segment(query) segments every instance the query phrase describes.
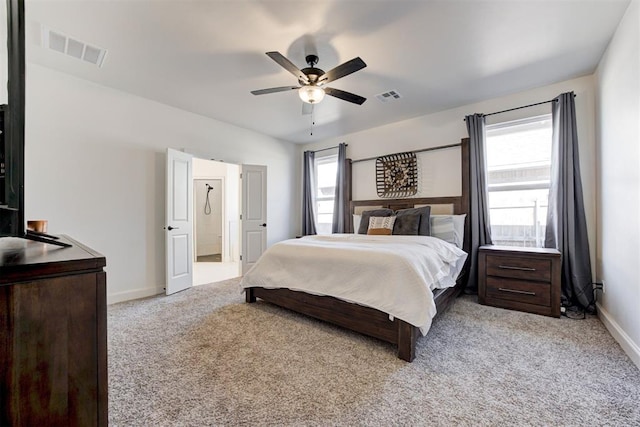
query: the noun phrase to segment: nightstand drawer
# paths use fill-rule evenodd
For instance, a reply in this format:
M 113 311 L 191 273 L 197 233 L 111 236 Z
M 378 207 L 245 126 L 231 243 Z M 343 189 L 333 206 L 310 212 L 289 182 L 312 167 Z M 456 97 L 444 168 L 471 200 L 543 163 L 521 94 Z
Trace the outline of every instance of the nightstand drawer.
M 486 297 L 510 301 L 520 302 L 544 306 L 550 306 L 551 300 L 551 287 L 549 284 L 519 280 L 500 279 L 492 277 L 486 277 Z
M 489 254 L 486 257 L 486 275 L 492 276 L 512 278 L 528 280 L 550 282 L 551 280 L 551 260 L 547 259 L 537 259 L 530 257 L 517 257 L 493 255 Z

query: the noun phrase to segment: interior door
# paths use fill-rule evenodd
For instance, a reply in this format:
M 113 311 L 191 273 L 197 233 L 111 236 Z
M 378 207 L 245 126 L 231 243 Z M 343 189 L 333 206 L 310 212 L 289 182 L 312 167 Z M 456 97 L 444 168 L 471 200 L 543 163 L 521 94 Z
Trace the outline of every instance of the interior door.
M 191 287 L 193 283 L 193 182 L 192 155 L 172 149 L 167 149 L 166 184 L 166 222 L 165 226 L 166 242 L 166 294 L 168 295 Z
M 242 165 L 241 169 L 242 185 L 242 274 L 245 274 L 255 263 L 264 251 L 267 245 L 267 167 L 255 165 Z

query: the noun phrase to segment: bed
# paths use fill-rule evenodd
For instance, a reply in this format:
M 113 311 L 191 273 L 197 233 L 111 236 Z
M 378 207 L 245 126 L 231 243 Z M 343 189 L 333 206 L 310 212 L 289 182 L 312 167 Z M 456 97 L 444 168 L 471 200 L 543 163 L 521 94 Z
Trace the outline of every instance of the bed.
M 259 299 L 396 345 L 400 359 L 410 362 L 415 358 L 416 343 L 419 336 L 429 328 L 432 315 L 441 314 L 462 291 L 467 277 L 467 262 L 464 267 L 460 264 L 451 283 L 443 284 L 444 288 L 432 287 L 433 301 L 427 305 L 433 304 L 433 313 L 428 312 L 428 321 L 424 321 L 424 314 L 420 319 L 402 320 L 410 317 L 405 313 L 398 315 L 394 307 L 385 306 L 374 308 L 375 304 L 368 300 L 364 303 L 358 303 L 358 298 L 337 294 L 341 297 L 323 295 L 304 286 L 277 287 L 272 283 L 268 283 L 255 277 L 243 278 L 241 285 L 246 293 L 246 302 L 252 303 Z M 462 195 L 449 197 L 394 199 L 351 201 L 351 213 L 356 214 L 369 210 L 383 208 L 398 210 L 426 206 L 430 206 L 432 215 L 467 215 L 464 225 L 463 250 L 469 254 L 469 200 L 468 191 L 469 183 L 468 140 L 463 140 L 461 144 Z M 296 258 L 289 258 L 287 265 L 291 266 L 300 261 L 303 252 L 300 248 L 311 250 L 314 245 L 333 245 L 332 240 L 351 241 L 358 245 L 370 238 L 362 235 L 343 235 L 332 238 L 321 237 L 312 237 L 283 242 L 277 245 L 280 257 L 298 251 L 300 256 Z M 400 245 L 408 245 L 408 240 L 417 240 L 416 244 L 420 246 L 443 246 L 434 241 L 439 239 L 429 237 L 422 239 L 401 239 Z M 363 284 L 370 283 L 372 288 L 376 278 L 362 278 Z M 371 236 L 373 241 L 394 236 Z M 385 249 L 388 253 L 403 252 L 398 249 Z M 337 282 L 335 275 L 330 275 L 331 285 Z M 412 281 L 412 277 L 399 276 L 401 280 Z M 349 231 L 353 232 L 353 226 Z

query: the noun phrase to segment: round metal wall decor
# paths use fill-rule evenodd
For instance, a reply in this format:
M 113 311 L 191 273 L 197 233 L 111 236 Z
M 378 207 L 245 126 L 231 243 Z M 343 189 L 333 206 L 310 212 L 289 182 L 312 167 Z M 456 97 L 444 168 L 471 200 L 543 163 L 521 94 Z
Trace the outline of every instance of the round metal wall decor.
M 412 196 L 417 193 L 418 174 L 417 173 L 417 159 L 415 153 L 406 152 L 408 153 L 399 153 L 376 158 L 376 183 L 377 193 L 379 197 L 390 198 L 396 198 Z

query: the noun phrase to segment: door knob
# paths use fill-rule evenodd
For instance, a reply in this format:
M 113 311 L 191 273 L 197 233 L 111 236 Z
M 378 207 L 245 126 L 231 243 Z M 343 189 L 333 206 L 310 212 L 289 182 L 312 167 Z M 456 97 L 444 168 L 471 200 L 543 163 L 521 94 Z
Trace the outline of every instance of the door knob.
M 265 223 L 261 224 L 258 226 L 265 227 L 268 225 Z
M 168 226 L 167 229 L 168 230 L 170 231 L 174 229 L 179 229 L 179 227 L 176 227 Z

